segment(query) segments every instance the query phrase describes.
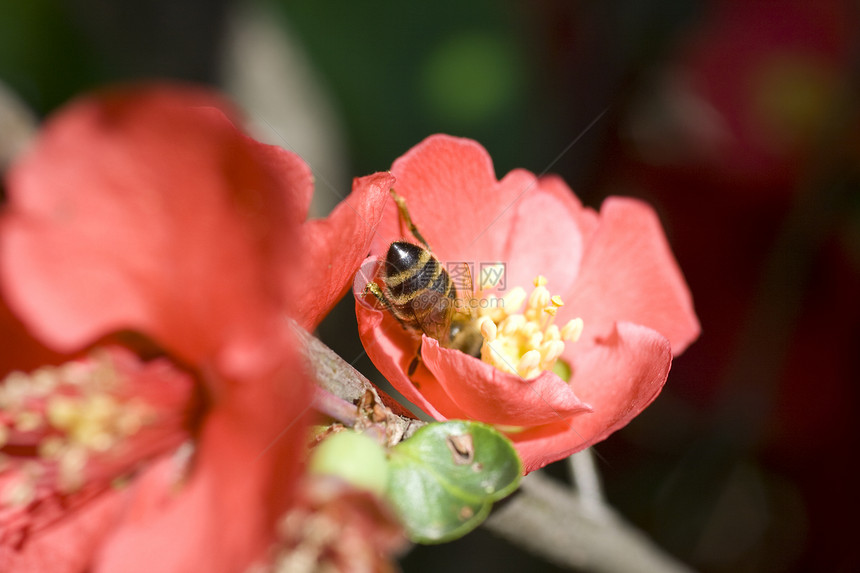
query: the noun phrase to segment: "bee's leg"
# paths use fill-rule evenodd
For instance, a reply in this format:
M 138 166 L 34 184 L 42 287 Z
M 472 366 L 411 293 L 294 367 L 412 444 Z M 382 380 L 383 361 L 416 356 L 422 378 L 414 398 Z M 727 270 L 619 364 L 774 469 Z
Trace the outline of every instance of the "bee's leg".
M 407 370 L 407 374 L 410 379 L 414 374 L 418 367 L 421 361 L 421 346 L 420 343 L 417 350 L 415 356 L 410 363 Z
M 383 292 L 375 282 L 370 282 L 365 286 L 364 295 L 373 294 L 377 299 L 386 309 L 392 317 L 393 316 L 398 321 L 405 330 L 409 330 L 409 327 L 401 320 L 393 309 L 392 305 Z
M 410 215 L 404 198 L 398 194 L 394 189 L 390 189 L 390 193 L 396 204 L 403 220 L 412 234 L 427 250 L 432 252 L 432 250 L 424 237 L 422 236 L 413 222 Z

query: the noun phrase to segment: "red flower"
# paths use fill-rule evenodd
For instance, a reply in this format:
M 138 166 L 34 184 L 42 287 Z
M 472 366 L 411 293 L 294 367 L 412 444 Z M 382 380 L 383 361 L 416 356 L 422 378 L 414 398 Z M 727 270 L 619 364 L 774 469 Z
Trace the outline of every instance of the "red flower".
M 298 281 L 293 300 L 294 313 L 299 323 L 308 331 L 312 331 L 349 289 L 355 272 L 367 254 L 394 179 L 389 173 L 378 173 L 358 178 L 353 181 L 353 191 L 326 218 L 307 221 L 303 223 L 300 230 L 303 253 L 303 278 Z M 310 197 L 308 192 L 303 213 L 307 213 Z
M 145 364 L 117 350 L 108 350 L 119 390 L 104 392 L 99 400 L 122 413 L 142 401 L 161 423 L 130 425 L 131 434 L 114 436 L 118 447 L 86 457 L 70 484 L 45 478 L 57 464 L 44 456 L 48 437 L 70 440 L 79 433 L 77 426 L 54 423 L 48 403 L 75 391 L 55 389 L 38 399 L 31 396 L 40 375 L 7 377 L 2 385 L 29 388 L 23 409 L 42 421 L 41 430 L 2 423 L 7 436 L 0 486 L 28 477 L 14 493 L 35 487 L 33 497 L 0 497 L 0 530 L 16 532 L 0 544 L 1 569 L 33 570 L 50 561 L 52 570 L 239 571 L 266 553 L 278 518 L 290 504 L 304 428 L 300 422 L 309 403 L 309 388 L 294 355 L 292 335 L 285 320 L 302 265 L 299 227 L 305 216 L 312 178 L 308 167 L 294 154 L 255 142 L 238 132 L 224 114 L 233 112 L 227 103 L 202 90 L 164 86 L 111 91 L 74 103 L 47 124 L 34 148 L 13 167 L 7 180 L 9 203 L 0 220 L 0 283 L 10 309 L 30 328 L 36 339 L 58 352 L 76 352 L 132 330 L 153 341 L 169 357 Z M 185 466 L 173 458 L 179 439 L 192 439 L 195 452 Z M 63 406 L 73 414 L 89 403 L 82 399 Z M 157 429 L 162 439 L 137 442 Z M 124 488 L 110 482 L 119 477 L 131 478 Z M 312 323 L 320 317 L 307 313 L 302 320 Z
M 599 214 L 583 206 L 559 177 L 538 177 L 518 169 L 497 182 L 488 153 L 476 142 L 439 135 L 428 138 L 394 163 L 395 189 L 405 200 L 414 222 L 442 264 L 472 263 L 477 284 L 482 263 L 505 263 L 504 308 L 481 310 L 484 361 L 443 346 L 436 340 L 404 330 L 391 315 L 359 299 L 356 307 L 362 341 L 374 364 L 403 395 L 437 419 L 473 418 L 505 428 L 517 448 L 528 472 L 596 443 L 627 423 L 657 396 L 668 374 L 672 356 L 680 352 L 698 336 L 699 327 L 686 286 L 653 211 L 639 200 L 608 198 Z M 370 254 L 382 260 L 391 242 L 405 237 L 412 242 L 392 201 L 383 215 Z M 558 358 L 572 371 L 567 383 L 552 371 Z M 411 379 L 406 375 L 420 348 L 420 362 Z M 481 306 L 500 306 L 498 299 L 484 298 Z M 538 283 L 529 298 L 520 288 Z M 504 319 L 517 313 L 524 301 L 527 308 L 519 318 Z M 362 289 L 364 281 L 358 277 L 355 285 Z

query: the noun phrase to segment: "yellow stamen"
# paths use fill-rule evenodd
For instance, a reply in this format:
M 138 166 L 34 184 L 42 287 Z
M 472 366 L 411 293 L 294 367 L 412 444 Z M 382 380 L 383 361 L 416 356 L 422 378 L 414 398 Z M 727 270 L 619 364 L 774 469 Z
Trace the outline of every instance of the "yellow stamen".
M 44 367 L 28 375 L 18 372 L 12 373 L 0 382 L 0 406 L 10 414 L 0 425 L 0 447 L 7 441 L 17 439 L 14 432 L 25 433 L 39 431 L 38 440 L 34 445 L 40 459 L 55 462 L 56 471 L 41 477 L 34 474 L 27 479 L 35 483 L 46 477 L 56 480 L 55 486 L 64 492 L 71 492 L 83 486 L 86 480 L 91 457 L 109 451 L 141 429 L 144 425 L 155 421 L 155 411 L 142 400 L 124 397 L 122 391 L 125 380 L 107 354 L 94 354 L 89 360 L 71 363 L 58 367 Z M 16 499 L 26 499 L 25 490 L 18 486 L 10 494 Z
M 526 300 L 527 295 L 526 290 L 521 287 L 515 287 L 502 298 L 503 303 L 502 308 L 509 314 L 511 314 L 518 311 Z
M 85 481 L 85 469 L 89 457 L 85 448 L 81 447 L 67 447 L 60 453 L 58 461 L 58 485 L 61 491 L 68 494 L 81 488 Z
M 561 338 L 566 341 L 576 342 L 580 338 L 584 325 L 582 318 L 575 318 L 568 322 L 561 330 Z
M 480 311 L 479 327 L 485 340 L 481 355 L 482 359 L 504 372 L 515 373 L 527 379 L 535 377 L 545 370 L 552 370 L 564 351 L 566 342 L 576 341 L 582 330 L 582 320 L 578 318 L 570 321 L 561 329 L 553 323 L 558 311 L 565 304 L 560 296 L 551 294 L 547 287 L 547 278 L 539 275 L 534 281 L 535 288 L 528 296 L 525 290 L 519 287 L 513 288 L 504 298 L 493 300 L 502 303 L 499 307 Z M 519 309 L 525 301 L 525 309 Z
M 479 321 L 479 327 L 483 337 L 488 341 L 491 342 L 496 339 L 497 333 L 497 327 L 495 323 L 488 317 L 482 317 Z
M 29 479 L 26 477 L 22 476 L 8 483 L 0 496 L 0 505 L 5 505 L 11 507 L 23 507 L 27 505 L 35 498 L 36 490 L 35 480 Z
M 539 351 L 535 350 L 530 350 L 523 355 L 517 366 L 517 372 L 524 378 L 528 378 L 533 376 L 533 371 L 537 369 L 541 360 L 541 355 Z
M 25 433 L 35 431 L 41 427 L 43 419 L 41 413 L 37 411 L 20 411 L 15 417 L 15 428 L 17 431 Z
M 524 316 L 520 314 L 517 314 L 506 317 L 500 324 L 500 330 L 503 335 L 511 335 L 515 333 L 525 326 L 526 320 Z
M 551 299 L 549 291 L 544 286 L 537 286 L 532 292 L 528 300 L 528 309 L 526 312 L 527 316 L 529 311 L 539 311 L 544 309 L 549 303 Z
M 59 395 L 49 398 L 47 405 L 47 417 L 50 424 L 58 429 L 65 430 L 72 426 L 76 417 L 76 409 L 75 401 L 72 397 L 63 395 Z
M 47 460 L 57 458 L 62 451 L 64 444 L 64 440 L 58 436 L 48 436 L 39 443 L 38 448 L 38 453 L 39 457 Z
M 542 353 L 542 359 L 541 364 L 543 369 L 551 369 L 556 360 L 560 357 L 565 347 L 564 342 L 556 340 L 548 342 L 548 347 L 546 351 Z

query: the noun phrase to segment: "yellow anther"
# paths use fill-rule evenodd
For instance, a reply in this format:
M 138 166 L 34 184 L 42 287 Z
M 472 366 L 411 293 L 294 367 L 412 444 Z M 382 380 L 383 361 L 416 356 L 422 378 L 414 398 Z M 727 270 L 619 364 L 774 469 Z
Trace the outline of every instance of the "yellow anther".
M 520 328 L 520 332 L 524 337 L 529 338 L 534 334 L 541 331 L 541 325 L 532 321 L 528 321 Z
M 4 447 L 8 441 L 9 436 L 10 432 L 8 428 L 4 423 L 0 423 L 0 450 Z
M 481 350 L 481 359 L 485 362 L 492 364 L 501 371 L 514 373 L 514 369 L 506 358 L 507 354 L 502 348 L 497 341 L 485 341 Z
M 111 449 L 116 444 L 116 440 L 114 436 L 106 432 L 94 432 L 88 436 L 87 441 L 83 443 L 91 450 L 97 452 L 105 452 Z
M 57 395 L 51 397 L 48 401 L 46 413 L 49 423 L 56 428 L 61 430 L 65 430 L 71 427 L 74 423 L 78 416 L 78 407 L 74 398 L 67 396 Z
M 4 505 L 10 507 L 22 507 L 27 505 L 35 498 L 36 490 L 36 486 L 35 481 L 24 476 L 20 476 L 19 478 L 7 483 L 0 497 L 0 505 Z
M 82 417 L 93 421 L 102 424 L 114 417 L 120 409 L 114 398 L 106 394 L 96 394 L 89 397 L 82 406 Z
M 481 333 L 483 337 L 486 341 L 491 342 L 495 340 L 497 335 L 497 327 L 495 323 L 488 317 L 482 317 L 479 321 L 479 326 Z
M 39 443 L 38 448 L 38 456 L 44 459 L 53 459 L 58 457 L 64 446 L 64 440 L 58 436 L 48 436 Z
M 518 312 L 527 298 L 527 292 L 521 287 L 515 287 L 501 299 L 503 304 L 501 306 L 508 315 Z
M 578 341 L 582 333 L 584 326 L 583 320 L 580 318 L 576 318 L 569 321 L 561 330 L 561 336 L 562 340 L 574 342 Z
M 504 335 L 512 335 L 521 329 L 526 323 L 525 317 L 521 314 L 514 314 L 504 319 L 499 325 L 501 333 Z
M 538 369 L 541 360 L 541 356 L 539 350 L 530 350 L 523 355 L 517 366 L 517 373 L 524 378 L 529 378 L 535 376 L 534 371 Z
M 17 431 L 26 433 L 34 431 L 38 429 L 42 426 L 43 420 L 41 413 L 37 411 L 30 411 L 28 410 L 17 413 L 14 418 L 15 428 Z
M 542 353 L 543 357 L 541 363 L 542 367 L 549 369 L 562 354 L 565 347 L 564 343 L 560 341 L 550 341 L 548 344 L 548 348 L 545 353 Z
M 153 414 L 144 404 L 137 402 L 133 402 L 125 405 L 119 416 L 115 421 L 115 427 L 118 433 L 123 437 L 133 435 L 139 431 L 144 425 L 153 420 Z
M 545 276 L 539 275 L 534 279 L 534 289 L 528 294 L 521 287 L 515 287 L 501 299 L 491 299 L 498 306 L 480 310 L 478 326 L 484 338 L 484 343 L 481 352 L 481 359 L 504 372 L 515 373 L 525 378 L 533 378 L 543 371 L 552 370 L 565 348 L 564 341 L 576 341 L 582 329 L 582 321 L 578 319 L 570 321 L 563 329 L 553 323 L 559 310 L 565 303 L 560 296 L 551 294 L 546 287 L 548 282 Z M 521 311 L 524 301 L 526 306 Z
M 84 470 L 88 460 L 88 455 L 85 448 L 81 447 L 68 447 L 63 450 L 60 455 L 58 461 L 58 485 L 61 492 L 68 493 L 77 490 L 85 483 L 85 474 Z
M 555 341 L 551 340 L 544 340 L 540 345 L 538 349 L 540 352 L 542 357 L 546 357 L 550 351 Z
M 49 395 L 60 383 L 56 368 L 48 367 L 44 367 L 38 369 L 30 375 L 30 392 L 35 396 L 41 397 Z
M 72 385 L 86 385 L 92 381 L 92 367 L 81 362 L 70 362 L 61 366 L 59 375 L 65 383 Z
M 545 287 L 541 286 L 534 289 L 529 297 L 528 304 L 529 309 L 542 309 L 548 306 L 551 298 L 549 291 Z
M 13 410 L 22 407 L 25 400 L 29 393 L 29 378 L 23 372 L 17 371 L 13 371 L 6 376 L 0 383 L 0 409 L 7 410 Z

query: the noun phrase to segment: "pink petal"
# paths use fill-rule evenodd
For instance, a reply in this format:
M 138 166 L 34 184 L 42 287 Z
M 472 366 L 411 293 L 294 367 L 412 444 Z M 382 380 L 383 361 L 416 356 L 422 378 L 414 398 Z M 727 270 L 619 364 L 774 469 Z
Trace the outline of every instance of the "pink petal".
M 579 273 L 585 242 L 585 234 L 592 231 L 594 214 L 590 209 L 585 209 L 573 193 L 558 177 L 534 179 L 532 185 L 508 210 L 500 219 L 509 218 L 505 223 L 507 236 L 502 258 L 507 264 L 506 272 L 508 289 L 519 286 L 530 292 L 535 276 L 544 275 L 549 279 L 548 288 L 553 292 L 567 293 L 571 291 Z
M 198 106 L 222 103 L 208 93 L 188 88 L 159 87 L 113 92 L 74 103 L 49 122 L 35 146 L 8 174 L 9 206 L 0 223 L 0 267 L 9 304 L 39 338 L 58 350 L 71 351 L 110 331 L 129 328 L 144 331 L 187 360 L 197 362 L 232 344 L 250 353 L 264 351 L 269 330 L 284 306 L 284 274 L 291 272 L 296 226 L 303 219 L 311 186 L 310 169 L 294 154 L 252 141 L 237 131 L 224 115 Z
M 585 326 L 583 337 L 608 336 L 615 321 L 628 321 L 653 328 L 671 341 L 674 354 L 682 352 L 699 334 L 700 327 L 693 309 L 691 295 L 670 249 L 653 208 L 635 199 L 611 197 L 602 205 L 599 228 L 593 234 L 591 243 L 587 246 L 578 280 L 571 295 L 565 298 L 564 311 L 583 318 Z
M 590 240 L 591 236 L 597 228 L 599 224 L 599 219 L 598 215 L 592 208 L 584 207 L 573 191 L 562 178 L 553 174 L 540 177 L 539 183 L 539 187 L 543 193 L 549 193 L 563 201 L 567 201 L 569 206 L 568 208 L 575 219 L 575 224 L 586 241 Z M 572 195 L 572 201 L 566 198 Z
M 434 254 L 443 262 L 498 261 L 501 254 L 507 226 L 490 224 L 503 213 L 499 206 L 511 204 L 528 186 L 533 177 L 523 172 L 501 184 L 496 180 L 492 162 L 486 150 L 475 141 L 443 135 L 436 135 L 426 138 L 393 163 L 392 172 L 396 179 L 394 187 L 406 200 L 414 222 L 430 245 Z M 406 228 L 402 229 L 395 204 L 390 200 L 371 248 L 373 254 L 384 254 L 390 242 L 403 238 L 414 241 Z
M 296 320 L 311 332 L 349 289 L 357 268 L 367 255 L 394 179 L 389 173 L 379 173 L 354 180 L 352 193 L 337 206 L 327 218 L 306 222 L 301 229 L 305 262 L 305 279 L 299 286 L 295 307 L 299 315 Z M 313 277 L 312 284 L 306 278 Z
M 360 338 L 365 349 L 372 362 L 384 377 L 410 402 L 437 420 L 462 417 L 462 412 L 450 399 L 435 379 L 424 369 L 419 369 L 413 377 L 418 382 L 417 387 L 406 375 L 411 363 L 418 353 L 419 339 L 413 334 L 405 331 L 399 323 L 386 312 L 369 309 L 357 299 L 356 310 Z
M 422 348 L 422 359 L 451 399 L 469 418 L 487 423 L 514 426 L 529 426 L 548 423 L 564 419 L 571 415 L 589 411 L 589 407 L 576 396 L 570 386 L 553 373 L 545 372 L 532 380 L 525 380 L 518 376 L 502 372 L 489 364 L 458 351 L 440 347 L 437 341 L 424 336 Z
M 655 331 L 639 325 L 621 322 L 607 337 L 597 339 L 586 348 L 577 348 L 566 356 L 573 368 L 571 387 L 581 399 L 592 406 L 593 412 L 575 416 L 564 422 L 534 428 L 510 435 L 522 459 L 527 472 L 532 471 L 602 440 L 625 425 L 655 399 L 665 383 L 671 365 L 672 355 L 668 340 Z

